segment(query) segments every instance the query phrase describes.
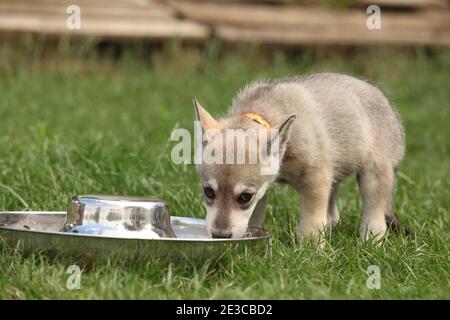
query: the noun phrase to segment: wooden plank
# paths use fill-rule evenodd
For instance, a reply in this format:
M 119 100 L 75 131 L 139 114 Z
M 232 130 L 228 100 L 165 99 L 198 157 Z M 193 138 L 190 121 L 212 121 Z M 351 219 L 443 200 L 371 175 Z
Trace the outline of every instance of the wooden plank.
M 366 7 L 374 4 L 384 8 L 416 8 L 416 9 L 436 6 L 434 7 L 448 8 L 449 4 L 447 0 L 355 0 L 352 2 L 347 2 L 346 7 L 351 6 L 364 6 Z M 306 0 L 305 1 L 299 0 L 188 0 L 200 4 L 208 2 L 211 3 L 238 3 L 242 4 L 246 3 L 259 4 L 270 3 L 268 4 L 289 5 L 303 5 L 308 6 L 314 5 L 314 2 Z M 319 2 L 317 6 L 319 7 L 325 5 L 325 2 Z M 161 0 L 166 2 L 171 0 Z
M 286 6 L 276 7 L 265 5 L 227 4 L 208 3 L 198 4 L 188 1 L 170 1 L 170 3 L 183 17 L 210 25 L 223 25 L 248 26 L 271 29 L 275 27 L 292 27 L 308 25 L 327 25 L 331 26 L 350 25 L 361 26 L 366 27 L 366 21 L 368 16 L 365 10 L 356 10 L 334 11 L 317 8 L 294 6 Z M 395 19 L 399 25 L 405 24 L 411 26 L 426 27 L 433 23 L 433 21 L 423 20 L 421 16 L 414 13 L 400 14 L 395 15 Z M 382 18 L 392 15 L 394 13 L 384 13 Z
M 302 27 L 290 28 L 275 28 L 269 29 L 246 27 L 227 26 L 223 25 L 217 27 L 216 32 L 217 36 L 226 41 L 237 42 L 244 41 L 258 43 L 293 45 L 304 44 L 342 44 L 347 45 L 364 44 L 425 45 L 439 45 L 450 46 L 450 30 L 449 26 L 450 16 L 449 12 L 434 12 L 421 14 L 423 25 L 418 24 L 414 25 L 408 23 L 408 19 L 397 19 L 397 15 L 393 14 L 389 15 L 386 14 L 382 20 L 382 29 L 378 30 L 368 30 L 364 24 L 355 25 L 351 24 L 332 25 L 334 24 L 310 25 L 306 24 Z M 436 24 L 435 27 L 430 27 L 432 20 Z
M 309 0 L 301 1 L 303 0 L 190 0 L 188 1 L 199 3 L 197 4 L 207 3 L 205 2 L 214 3 L 228 3 L 226 4 L 234 3 L 238 3 L 242 4 L 246 3 L 253 4 L 279 4 L 277 5 L 284 4 L 290 4 L 294 3 L 299 4 L 304 4 L 310 2 Z M 161 2 L 166 3 L 172 1 L 170 0 L 160 0 Z
M 405 44 L 441 44 L 448 45 L 448 39 L 450 32 L 450 20 L 449 11 L 445 10 L 423 11 L 402 13 L 388 12 L 382 13 L 381 20 L 382 30 L 369 30 L 366 23 L 368 16 L 364 10 L 347 10 L 341 12 L 295 6 L 286 6 L 274 8 L 274 6 L 234 4 L 223 4 L 205 3 L 201 5 L 186 1 L 171 1 L 172 6 L 179 11 L 182 16 L 214 27 L 218 36 L 225 41 L 245 41 L 276 44 L 287 44 L 292 45 L 310 43 L 355 44 L 385 43 L 390 44 L 396 43 Z
M 245 42 L 263 44 L 280 45 L 295 46 L 307 44 L 336 45 L 361 45 L 378 44 L 401 45 L 437 45 L 450 46 L 450 37 L 449 33 L 437 34 L 424 30 L 417 30 L 415 33 L 408 30 L 403 30 L 394 34 L 382 32 L 368 34 L 364 33 L 356 33 L 352 30 L 334 29 L 325 29 L 279 30 L 262 30 L 224 26 L 219 26 L 216 31 L 217 37 L 225 42 Z
M 79 5 L 80 7 L 89 6 L 93 5 L 106 8 L 109 7 L 115 7 L 128 8 L 132 7 L 139 8 L 144 8 L 148 6 L 157 4 L 162 1 L 148 0 L 0 0 L 0 3 L 19 3 L 26 4 L 49 5 L 56 5 L 60 6 Z
M 445 0 L 358 0 L 358 3 L 364 6 L 369 6 L 374 4 L 379 6 L 382 8 L 416 8 L 421 9 L 429 7 L 449 8 L 449 3 Z
M 167 6 L 155 4 L 148 5 L 144 8 L 134 7 L 126 7 L 102 6 L 94 3 L 84 6 L 80 6 L 82 18 L 86 16 L 95 16 L 118 17 L 116 18 L 124 17 L 130 19 L 138 18 L 149 19 L 174 19 L 176 14 L 175 10 Z M 40 3 L 34 2 L 26 3 L 26 1 L 10 2 L 0 1 L 0 12 L 12 14 L 20 13 L 39 14 L 59 14 L 69 16 L 66 12 L 67 8 L 65 4 Z
M 0 0 L 0 30 L 16 32 L 32 32 L 55 35 L 64 34 L 97 36 L 98 37 L 141 38 L 157 40 L 178 37 L 188 40 L 197 41 L 206 39 L 209 35 L 209 29 L 195 22 L 176 20 L 174 9 L 148 0 L 98 0 L 94 2 L 90 0 L 77 0 L 76 2 L 81 8 L 81 30 L 71 30 L 66 27 L 66 21 L 69 16 L 66 12 L 67 6 L 75 2 L 71 0 L 17 0 L 12 3 L 10 1 Z
M 66 17 L 55 15 L 55 16 L 31 14 L 8 14 L 0 13 L 0 30 L 11 32 L 31 32 L 55 35 L 65 34 L 76 35 L 87 35 L 100 37 L 127 38 L 141 38 L 157 40 L 179 37 L 185 40 L 196 41 L 205 40 L 209 35 L 209 30 L 203 26 L 194 22 L 175 20 L 159 20 L 155 21 L 141 20 L 104 18 L 102 19 L 92 19 L 86 18 L 82 20 L 81 29 L 77 30 L 71 30 L 66 27 Z

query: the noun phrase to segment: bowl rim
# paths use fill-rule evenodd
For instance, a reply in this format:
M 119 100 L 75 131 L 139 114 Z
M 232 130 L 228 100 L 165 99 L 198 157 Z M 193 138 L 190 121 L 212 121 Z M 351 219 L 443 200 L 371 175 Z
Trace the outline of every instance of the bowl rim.
M 205 242 L 216 243 L 220 242 L 227 243 L 236 243 L 250 241 L 257 241 L 267 239 L 272 237 L 272 233 L 265 231 L 265 235 L 256 237 L 257 236 L 242 238 L 166 238 L 164 237 L 152 239 L 148 239 L 129 237 L 118 237 L 98 235 L 74 233 L 69 233 L 52 231 L 34 230 L 27 230 L 15 227 L 4 226 L 0 226 L 0 231 L 4 230 L 11 231 L 29 233 L 36 233 L 41 234 L 62 236 L 71 237 L 83 237 L 87 238 L 123 240 L 152 241 L 187 242 Z M 63 211 L 2 211 L 0 214 L 32 214 L 67 215 L 67 213 Z M 204 219 L 199 218 L 176 216 L 170 216 L 170 219 L 175 218 L 193 220 L 196 222 L 205 221 Z

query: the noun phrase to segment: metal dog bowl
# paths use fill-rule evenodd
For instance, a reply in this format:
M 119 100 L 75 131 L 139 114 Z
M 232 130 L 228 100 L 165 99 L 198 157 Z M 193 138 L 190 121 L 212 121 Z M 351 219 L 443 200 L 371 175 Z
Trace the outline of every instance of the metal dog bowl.
M 65 255 L 86 256 L 100 258 L 141 259 L 177 258 L 181 257 L 194 258 L 217 258 L 228 252 L 235 254 L 251 251 L 258 252 L 267 247 L 270 234 L 259 231 L 242 239 L 214 239 L 209 237 L 204 219 L 174 216 L 170 217 L 167 206 L 163 201 L 133 197 L 97 196 L 79 196 L 72 199 L 72 204 L 67 214 L 63 211 L 47 212 L 0 212 L 0 244 L 4 243 L 27 252 L 42 251 Z
M 148 199 L 140 197 L 125 197 L 109 196 L 87 195 L 73 197 L 71 207 L 69 208 L 65 226 L 61 231 L 88 234 L 106 235 L 121 237 L 129 237 L 149 239 L 162 238 L 176 238 L 171 226 L 168 206 L 162 200 L 154 199 Z

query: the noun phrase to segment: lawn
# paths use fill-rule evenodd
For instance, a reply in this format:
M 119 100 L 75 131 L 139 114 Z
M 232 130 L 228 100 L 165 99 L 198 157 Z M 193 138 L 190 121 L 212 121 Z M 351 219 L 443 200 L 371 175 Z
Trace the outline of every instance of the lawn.
M 214 45 L 204 51 L 187 51 L 175 46 L 151 56 L 125 50 L 116 58 L 106 54 L 67 53 L 64 48 L 50 56 L 40 48 L 19 49 L 4 46 L 0 50 L 0 210 L 64 210 L 73 194 L 110 194 L 156 196 L 165 199 L 171 206 L 173 215 L 204 217 L 205 211 L 198 177 L 194 165 L 178 166 L 171 163 L 170 153 L 173 142 L 168 141 L 171 131 L 178 126 L 192 130 L 194 113 L 191 101 L 193 95 L 215 115 L 224 114 L 233 96 L 240 87 L 251 80 L 322 71 L 334 71 L 352 74 L 378 84 L 397 108 L 405 128 L 407 140 L 406 156 L 400 167 L 395 202 L 396 213 L 402 223 L 415 233 L 409 237 L 391 234 L 382 246 L 361 242 L 358 235 L 361 205 L 354 177 L 341 189 L 338 205 L 341 212 L 341 221 L 322 251 L 295 244 L 295 227 L 299 211 L 296 193 L 287 186 L 274 185 L 269 191 L 270 203 L 265 227 L 273 234 L 273 241 L 266 255 L 257 252 L 226 258 L 218 262 L 109 261 L 84 264 L 80 290 L 66 289 L 67 267 L 74 263 L 69 257 L 52 258 L 37 254 L 26 257 L 7 247 L 0 246 L 0 299 L 235 299 L 380 299 L 450 299 L 449 227 L 450 191 L 450 51 L 444 49 L 431 52 L 374 49 L 330 55 L 326 50 L 286 55 L 278 52 L 264 56 L 254 49 L 235 50 L 228 54 L 220 54 Z M 381 273 L 381 289 L 368 289 L 366 269 L 372 265 L 379 266 Z

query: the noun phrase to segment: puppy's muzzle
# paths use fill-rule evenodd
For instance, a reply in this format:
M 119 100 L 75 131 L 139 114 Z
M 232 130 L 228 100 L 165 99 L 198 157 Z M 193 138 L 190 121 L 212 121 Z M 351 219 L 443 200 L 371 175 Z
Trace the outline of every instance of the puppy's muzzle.
M 211 232 L 212 238 L 231 238 L 232 234 L 231 232 Z

